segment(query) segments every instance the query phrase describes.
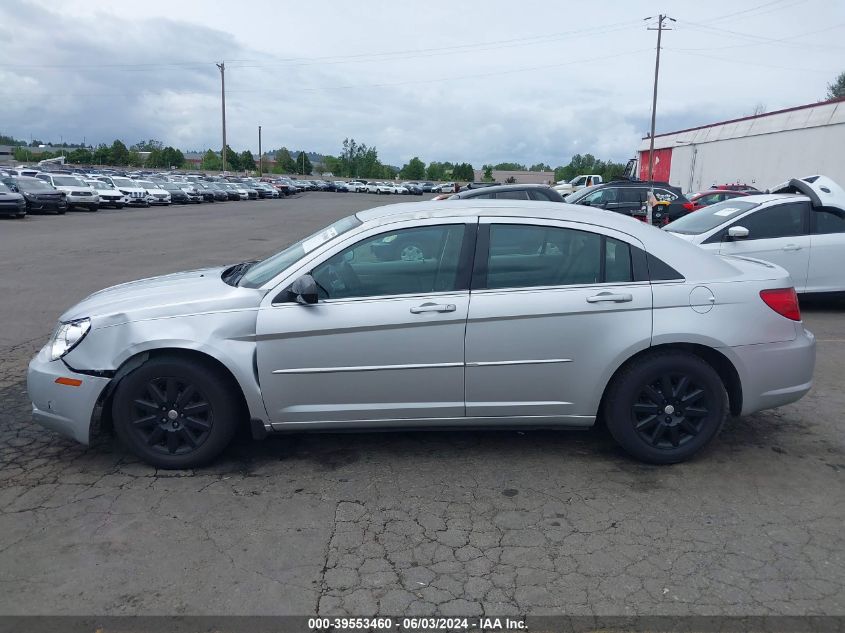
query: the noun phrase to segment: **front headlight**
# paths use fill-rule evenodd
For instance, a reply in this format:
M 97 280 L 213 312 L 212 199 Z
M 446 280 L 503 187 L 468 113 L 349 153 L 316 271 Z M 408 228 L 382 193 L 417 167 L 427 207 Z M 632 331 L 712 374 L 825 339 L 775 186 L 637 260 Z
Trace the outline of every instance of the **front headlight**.
M 73 349 L 87 334 L 90 329 L 90 318 L 84 318 L 68 322 L 59 324 L 53 336 L 51 343 L 51 360 L 57 360 L 65 355 Z

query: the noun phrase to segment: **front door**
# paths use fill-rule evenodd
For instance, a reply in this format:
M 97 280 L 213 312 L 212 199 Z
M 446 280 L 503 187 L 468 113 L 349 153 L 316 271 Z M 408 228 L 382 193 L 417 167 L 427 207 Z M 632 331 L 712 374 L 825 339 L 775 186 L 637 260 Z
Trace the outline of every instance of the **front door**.
M 767 261 L 783 267 L 789 272 L 797 292 L 805 292 L 810 256 L 811 241 L 808 232 L 810 202 L 797 201 L 768 206 L 736 220 L 731 226 L 741 226 L 749 230 L 749 237 L 741 239 L 727 239 L 728 226 L 720 235 L 720 254 L 751 257 Z
M 479 230 L 479 241 L 466 337 L 466 405 L 468 417 L 515 417 L 542 424 L 543 418 L 565 420 L 574 425 L 592 425 L 603 386 L 619 360 L 649 346 L 652 329 L 652 296 L 649 281 L 634 281 L 631 262 L 631 246 L 622 234 L 565 222 L 493 219 L 483 218 Z
M 460 418 L 464 416 L 464 334 L 469 300 L 468 283 L 475 226 L 460 222 L 442 223 L 394 229 L 367 236 L 316 264 L 311 271 L 321 290 L 318 303 L 310 305 L 268 301 L 259 311 L 257 326 L 258 342 L 258 370 L 265 404 L 272 423 L 300 422 L 319 423 Z

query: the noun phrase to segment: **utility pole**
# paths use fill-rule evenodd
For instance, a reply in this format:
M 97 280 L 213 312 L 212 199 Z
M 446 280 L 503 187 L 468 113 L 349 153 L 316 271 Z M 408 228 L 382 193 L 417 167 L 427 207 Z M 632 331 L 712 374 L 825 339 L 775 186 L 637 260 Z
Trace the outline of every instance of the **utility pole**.
M 653 183 L 653 174 L 654 162 L 653 158 L 654 150 L 654 143 L 656 116 L 656 109 L 658 90 L 658 84 L 661 44 L 662 34 L 663 30 L 671 30 L 664 26 L 666 20 L 676 21 L 675 19 L 661 13 L 658 17 L 658 23 L 657 28 L 649 27 L 648 30 L 657 30 L 657 36 L 656 59 L 655 66 L 652 109 L 651 117 L 650 140 L 648 164 L 648 179 L 650 183 Z M 654 198 L 652 184 L 650 190 L 650 197 L 647 206 L 647 220 L 650 225 L 652 222 L 652 201 Z M 653 19 L 649 16 L 646 20 Z
M 261 133 L 262 127 L 260 124 L 258 127 L 258 134 L 259 168 L 259 177 L 263 177 L 263 165 L 262 142 Z
M 222 115 L 222 141 L 223 145 L 221 153 L 222 161 L 222 171 L 226 172 L 226 148 L 227 144 L 226 137 L 226 124 L 225 101 L 225 63 L 222 62 L 215 65 L 219 68 L 221 77 L 221 93 Z

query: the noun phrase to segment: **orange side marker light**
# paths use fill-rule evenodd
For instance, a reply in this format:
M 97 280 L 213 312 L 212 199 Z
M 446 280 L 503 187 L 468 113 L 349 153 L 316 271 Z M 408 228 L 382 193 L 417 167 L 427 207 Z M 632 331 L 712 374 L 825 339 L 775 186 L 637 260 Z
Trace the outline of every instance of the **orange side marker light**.
M 77 387 L 82 385 L 82 380 L 71 378 L 64 377 L 60 377 L 55 380 L 55 383 L 68 386 Z

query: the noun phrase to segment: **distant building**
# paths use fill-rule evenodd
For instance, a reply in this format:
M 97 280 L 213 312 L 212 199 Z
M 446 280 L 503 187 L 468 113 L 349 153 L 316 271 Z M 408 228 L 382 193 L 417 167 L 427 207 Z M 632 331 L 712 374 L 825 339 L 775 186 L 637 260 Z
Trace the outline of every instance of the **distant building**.
M 703 190 L 715 184 L 739 183 L 753 185 L 762 190 L 774 186 L 791 178 L 819 174 L 824 174 L 845 185 L 845 97 L 834 100 L 806 105 L 655 135 L 653 176 L 655 180 L 667 181 L 686 192 Z M 648 178 L 649 140 L 646 136 L 639 147 L 639 177 L 644 180 Z
M 0 164 L 7 164 L 12 162 L 14 155 L 14 146 L 6 145 L 0 145 Z
M 494 170 L 492 171 L 494 181 L 504 184 L 507 183 L 509 178 L 513 178 L 516 184 L 552 184 L 554 181 L 554 171 L 516 171 Z M 474 181 L 479 182 L 483 181 L 484 169 L 476 169 L 474 172 Z

